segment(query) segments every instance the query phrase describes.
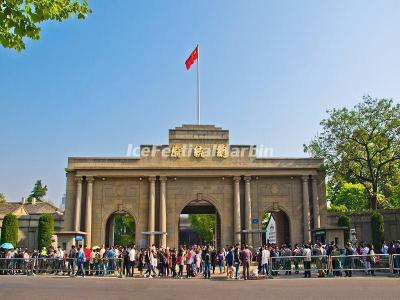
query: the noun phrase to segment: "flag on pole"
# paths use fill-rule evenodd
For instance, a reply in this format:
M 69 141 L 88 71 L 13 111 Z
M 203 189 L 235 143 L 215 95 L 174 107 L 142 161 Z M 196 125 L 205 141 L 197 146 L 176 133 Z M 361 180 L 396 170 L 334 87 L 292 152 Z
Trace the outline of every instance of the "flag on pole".
M 196 47 L 190 55 L 188 59 L 187 59 L 185 63 L 187 71 L 188 70 L 189 70 L 191 66 L 198 58 L 198 46 L 196 46 Z

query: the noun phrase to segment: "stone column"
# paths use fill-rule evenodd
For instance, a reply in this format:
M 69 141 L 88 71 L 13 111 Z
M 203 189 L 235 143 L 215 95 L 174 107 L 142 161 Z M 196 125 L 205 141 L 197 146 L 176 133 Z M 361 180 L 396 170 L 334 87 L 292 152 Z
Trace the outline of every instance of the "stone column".
M 241 232 L 240 234 L 241 229 L 241 225 L 240 206 L 240 178 L 239 176 L 235 176 L 234 178 L 233 176 L 234 186 L 233 209 L 233 231 L 234 229 L 233 235 L 234 239 L 234 243 L 238 243 L 241 244 Z
M 310 219 L 309 198 L 309 191 L 308 180 L 308 176 L 302 176 L 303 186 L 303 235 L 304 243 L 308 243 L 311 239 L 310 230 Z
M 82 187 L 82 177 L 77 177 L 75 178 L 76 182 L 76 191 L 75 210 L 74 225 L 74 229 L 75 231 L 79 231 L 82 229 L 80 228 L 81 222 L 81 207 Z
M 149 191 L 149 211 L 148 230 L 149 232 L 153 232 L 155 231 L 155 182 L 156 178 L 154 177 L 149 177 L 148 179 L 150 184 Z M 153 233 L 149 234 L 149 244 L 150 246 L 155 243 L 155 238 Z
M 160 246 L 165 247 L 166 247 L 167 243 L 167 237 L 166 233 L 167 229 L 166 224 L 166 217 L 167 219 L 166 213 L 167 215 L 166 208 L 166 184 L 167 178 L 165 177 L 160 177 L 160 213 L 159 217 L 160 229 L 161 232 L 166 232 L 159 238 L 161 238 L 160 242 Z
M 93 184 L 94 178 L 92 177 L 88 177 L 86 178 L 87 184 L 86 206 L 85 223 L 86 239 L 86 243 L 90 248 L 91 246 L 91 238 L 92 218 L 92 206 L 93 188 Z
M 312 178 L 312 190 L 313 208 L 314 225 L 314 229 L 319 228 L 320 226 L 320 220 L 319 205 L 319 201 L 317 183 L 317 179 L 314 175 Z
M 250 185 L 251 177 L 247 176 L 248 177 L 244 177 L 245 183 L 245 215 L 246 213 L 245 224 L 246 230 L 251 230 L 252 228 L 252 223 L 251 204 L 251 194 Z M 247 244 L 251 246 L 252 246 L 252 234 L 247 234 Z

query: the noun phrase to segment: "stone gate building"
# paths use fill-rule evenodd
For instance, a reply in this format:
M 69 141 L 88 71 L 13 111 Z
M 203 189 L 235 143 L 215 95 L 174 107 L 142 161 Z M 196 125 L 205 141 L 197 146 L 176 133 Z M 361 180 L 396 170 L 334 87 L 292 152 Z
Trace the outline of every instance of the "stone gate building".
M 254 147 L 250 145 L 229 145 L 229 131 L 210 125 L 184 125 L 169 131 L 169 144 L 156 146 L 152 145 L 141 145 L 139 157 L 72 157 L 68 158 L 67 174 L 66 205 L 64 217 L 64 233 L 83 235 L 89 245 L 113 244 L 113 238 L 109 224 L 115 214 L 122 212 L 128 213 L 134 218 L 136 225 L 136 242 L 145 241 L 173 247 L 178 247 L 179 216 L 183 213 L 215 213 L 217 217 L 216 244 L 223 245 L 239 242 L 260 245 L 262 236 L 256 232 L 261 228 L 261 221 L 266 212 L 272 212 L 276 220 L 277 242 L 298 243 L 310 240 L 312 230 L 325 226 L 327 213 L 324 176 L 321 170 L 322 160 L 307 158 L 261 158 L 254 155 Z M 157 235 L 158 231 L 166 234 Z

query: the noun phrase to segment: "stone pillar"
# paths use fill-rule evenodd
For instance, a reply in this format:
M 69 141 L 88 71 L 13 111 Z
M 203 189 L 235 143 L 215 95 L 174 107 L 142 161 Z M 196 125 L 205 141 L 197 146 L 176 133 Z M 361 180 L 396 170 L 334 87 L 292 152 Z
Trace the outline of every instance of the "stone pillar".
M 76 182 L 76 191 L 75 210 L 74 225 L 74 229 L 75 231 L 79 231 L 82 229 L 80 228 L 81 222 L 81 207 L 82 187 L 82 177 L 77 177 L 75 178 Z
M 317 179 L 314 175 L 312 178 L 312 187 L 313 207 L 314 225 L 314 229 L 319 228 L 320 228 L 320 221 L 319 202 L 318 192 L 317 183 Z
M 251 177 L 247 176 L 248 177 L 244 177 L 245 183 L 245 215 L 246 213 L 245 224 L 246 230 L 251 230 L 252 228 L 252 223 L 251 204 L 251 194 L 250 185 Z M 253 247 L 252 242 L 252 234 L 247 234 L 247 244 Z
M 309 193 L 308 176 L 302 176 L 303 186 L 303 237 L 304 241 L 303 242 L 307 243 L 311 240 L 310 229 L 310 219 L 309 198 Z
M 155 182 L 156 178 L 154 177 L 149 177 L 148 179 L 150 184 L 149 191 L 149 211 L 148 230 L 149 232 L 154 232 L 155 230 Z M 149 234 L 149 244 L 150 246 L 154 244 L 155 242 L 155 237 L 153 233 Z
M 159 217 L 160 231 L 162 232 L 166 232 L 160 238 L 160 246 L 162 247 L 166 247 L 167 245 L 167 237 L 166 233 L 167 229 L 166 222 L 167 224 L 166 196 L 166 184 L 167 178 L 165 177 L 160 177 L 160 213 Z
M 86 179 L 87 183 L 86 208 L 85 223 L 86 239 L 85 243 L 90 247 L 91 247 L 91 238 L 92 218 L 92 207 L 93 187 L 93 181 L 94 181 L 93 177 L 87 177 Z
M 241 226 L 240 205 L 240 177 L 238 176 L 234 176 L 236 177 L 233 177 L 234 184 L 233 211 L 233 230 L 234 230 L 233 234 L 234 240 L 233 238 L 234 243 L 238 243 L 241 244 Z

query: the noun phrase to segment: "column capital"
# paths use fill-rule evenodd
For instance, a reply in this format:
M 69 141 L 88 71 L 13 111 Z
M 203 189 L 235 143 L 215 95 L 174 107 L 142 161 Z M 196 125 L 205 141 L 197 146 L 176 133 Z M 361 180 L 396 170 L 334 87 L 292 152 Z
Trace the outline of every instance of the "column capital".
M 303 182 L 305 182 L 309 180 L 309 176 L 307 175 L 303 175 L 302 178 Z
M 88 176 L 87 178 L 86 176 L 86 181 L 89 183 L 93 183 L 94 181 L 94 177 L 92 176 Z
M 241 180 L 241 177 L 239 176 L 234 176 L 233 179 L 233 181 L 237 182 Z
M 311 176 L 311 178 L 313 182 L 317 182 L 318 178 L 315 176 Z
M 246 176 L 245 175 L 244 180 L 247 182 L 251 181 L 251 176 Z
M 74 180 L 79 183 L 80 182 L 84 181 L 83 180 L 83 177 L 81 176 L 75 176 Z
M 149 179 L 148 180 L 151 182 L 156 181 L 156 177 L 155 176 L 151 176 L 147 178 Z
M 167 177 L 165 176 L 160 176 L 159 179 L 161 181 L 167 181 Z

